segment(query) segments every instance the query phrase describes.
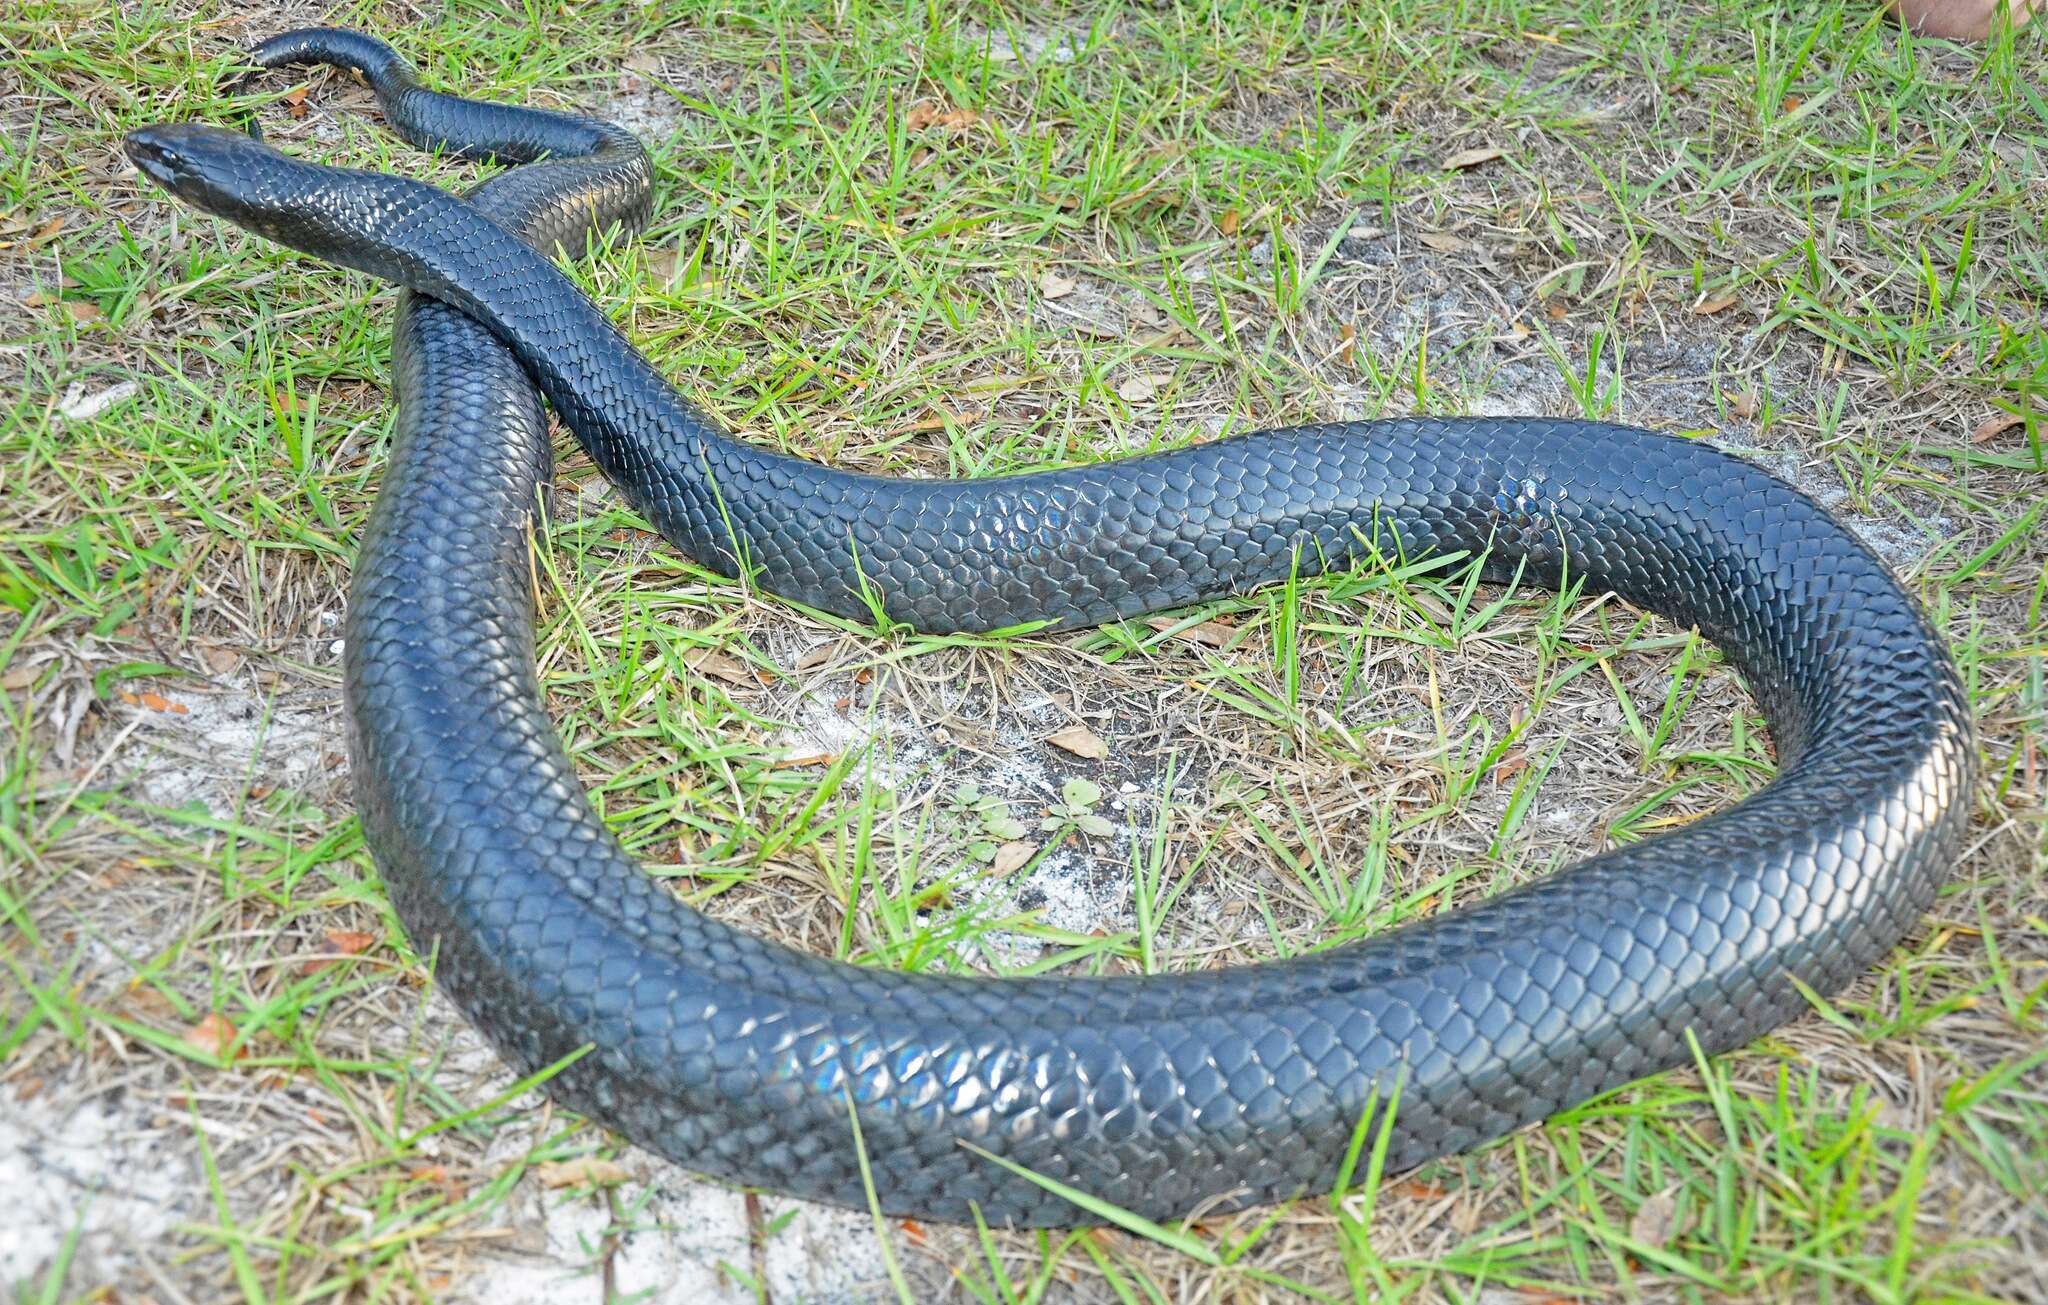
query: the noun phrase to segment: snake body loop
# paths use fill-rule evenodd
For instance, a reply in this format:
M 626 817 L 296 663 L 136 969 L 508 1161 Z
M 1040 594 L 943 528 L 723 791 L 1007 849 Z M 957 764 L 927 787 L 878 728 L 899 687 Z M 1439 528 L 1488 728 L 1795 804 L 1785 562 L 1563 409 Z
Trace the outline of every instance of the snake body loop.
M 732 440 L 691 408 L 527 240 L 572 239 L 592 220 L 636 220 L 646 212 L 646 160 L 615 132 L 560 115 L 474 104 L 421 91 L 387 48 L 352 34 L 296 33 L 265 46 L 258 61 L 326 60 L 365 72 L 401 132 L 511 159 L 552 158 L 502 175 L 468 202 L 404 178 L 307 166 L 235 133 L 161 126 L 130 137 L 137 164 L 186 201 L 294 247 L 412 288 L 393 350 L 401 420 L 351 593 L 346 684 L 363 827 L 402 920 L 467 1014 L 523 1069 L 574 1058 L 549 1090 L 636 1141 L 701 1172 L 846 1205 L 866 1203 L 848 1112 L 857 1114 L 881 1207 L 892 1213 L 1026 1225 L 1071 1223 L 1086 1216 L 988 1153 L 1154 1218 L 1328 1188 L 1363 1113 L 1398 1094 L 1386 1161 L 1397 1168 L 1479 1143 L 1642 1075 L 1741 1044 L 1806 1009 L 1800 985 L 1832 993 L 1884 955 L 1928 907 L 1956 852 L 1973 771 L 1966 702 L 1943 647 L 1886 567 L 1820 507 L 1765 472 L 1706 446 L 1626 427 L 1547 419 L 1364 422 L 1265 432 L 1128 461 L 955 483 L 837 472 Z M 543 708 L 533 661 L 527 530 L 549 450 L 529 374 L 603 469 L 665 534 L 709 564 L 748 568 L 763 587 L 830 611 L 966 630 L 1102 622 L 1381 552 L 1487 554 L 1486 574 L 1554 585 L 1569 576 L 1702 629 L 1740 668 L 1765 709 L 1781 759 L 1777 779 L 1736 807 L 1462 910 L 1287 962 L 1173 976 L 1010 980 L 882 972 L 802 954 L 697 915 L 639 870 L 591 808 Z

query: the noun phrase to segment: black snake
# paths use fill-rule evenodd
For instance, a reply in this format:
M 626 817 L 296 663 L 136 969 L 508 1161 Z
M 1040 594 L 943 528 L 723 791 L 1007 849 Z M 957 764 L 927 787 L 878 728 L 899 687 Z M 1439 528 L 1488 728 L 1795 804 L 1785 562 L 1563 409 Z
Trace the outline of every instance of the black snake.
M 530 242 L 579 244 L 590 225 L 645 217 L 650 169 L 624 133 L 565 115 L 472 103 L 422 90 L 388 47 L 354 34 L 312 31 L 267 42 L 256 63 L 331 61 L 363 72 L 408 138 L 523 162 L 464 200 L 410 179 L 305 165 L 239 133 L 181 124 L 134 132 L 126 148 L 143 171 L 186 201 L 280 242 L 410 287 L 393 344 L 399 419 L 381 495 L 362 542 L 347 626 L 346 687 L 360 818 L 401 919 L 466 1012 L 521 1067 L 547 1066 L 587 1046 L 549 1090 L 641 1144 L 702 1172 L 841 1204 L 865 1203 L 850 1111 L 857 1118 L 882 1209 L 953 1220 L 1059 1225 L 1085 1216 L 989 1154 L 1152 1217 L 1327 1188 L 1365 1111 L 1398 1095 L 1386 1162 L 1396 1168 L 1476 1144 L 1642 1075 L 1741 1044 L 1806 1009 L 1800 985 L 1833 992 L 1887 953 L 1928 906 L 1957 852 L 1974 765 L 1966 701 L 1945 649 L 1887 568 L 1827 512 L 1765 471 L 1702 444 L 1621 426 L 1553 419 L 1386 420 L 1269 431 L 1124 461 L 955 483 L 839 472 L 735 441 L 693 410 Z M 1107 622 L 1381 552 L 1486 554 L 1485 575 L 1556 585 L 1564 573 L 1704 631 L 1739 667 L 1767 713 L 1781 763 L 1775 782 L 1734 808 L 1467 908 L 1289 962 L 1167 976 L 1009 980 L 875 971 L 803 954 L 702 917 L 639 870 L 590 807 L 543 709 L 534 664 L 528 533 L 551 455 L 530 377 L 630 502 L 693 556 L 826 611 L 950 630 Z

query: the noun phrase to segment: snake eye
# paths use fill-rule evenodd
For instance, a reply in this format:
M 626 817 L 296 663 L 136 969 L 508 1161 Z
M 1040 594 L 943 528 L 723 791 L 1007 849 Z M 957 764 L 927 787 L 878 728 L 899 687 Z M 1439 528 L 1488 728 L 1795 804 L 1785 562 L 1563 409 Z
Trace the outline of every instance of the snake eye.
M 159 132 L 146 128 L 130 133 L 124 140 L 125 150 L 129 157 L 144 173 L 161 182 L 167 183 L 175 177 L 186 160 L 182 152 Z

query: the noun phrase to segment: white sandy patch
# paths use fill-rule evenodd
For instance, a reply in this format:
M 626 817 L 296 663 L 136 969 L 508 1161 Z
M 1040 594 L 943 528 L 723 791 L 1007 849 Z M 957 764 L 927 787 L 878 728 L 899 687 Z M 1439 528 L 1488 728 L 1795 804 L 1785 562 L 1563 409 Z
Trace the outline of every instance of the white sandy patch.
M 617 1233 L 609 1260 L 616 1297 L 652 1305 L 739 1304 L 757 1300 L 747 1283 L 754 1271 L 743 1193 L 694 1178 L 672 1166 L 634 1152 L 632 1168 L 645 1178 L 621 1185 L 613 1191 L 618 1220 L 599 1196 L 542 1191 L 530 1180 L 521 1191 L 520 1240 L 534 1248 L 529 1254 L 494 1254 L 480 1260 L 459 1284 L 457 1299 L 497 1305 L 544 1305 L 583 1298 L 600 1305 L 607 1233 Z M 763 1198 L 762 1226 L 775 1229 L 763 1245 L 767 1284 L 775 1301 L 832 1303 L 873 1301 L 887 1294 L 885 1268 L 867 1215 L 802 1202 Z M 793 1216 L 778 1228 L 776 1220 L 790 1211 Z
M 0 1295 L 27 1288 L 51 1268 L 74 1229 L 80 1236 L 65 1281 L 74 1287 L 104 1280 L 109 1274 L 99 1266 L 127 1262 L 139 1251 L 154 1254 L 179 1223 L 206 1218 L 206 1188 L 189 1132 L 154 1130 L 141 1109 L 116 1107 L 95 1096 L 57 1106 L 39 1096 L 23 1101 L 2 1087 L 6 1108 L 0 1111 L 0 1190 L 6 1193 L 7 1217 L 0 1220 Z
M 336 705 L 299 699 L 280 703 L 243 688 L 211 693 L 185 693 L 173 688 L 164 696 L 183 711 L 130 707 L 137 728 L 125 751 L 135 755 L 128 776 L 134 796 L 153 805 L 174 808 L 200 801 L 216 814 L 228 814 L 250 786 L 320 791 L 346 774 L 345 750 Z

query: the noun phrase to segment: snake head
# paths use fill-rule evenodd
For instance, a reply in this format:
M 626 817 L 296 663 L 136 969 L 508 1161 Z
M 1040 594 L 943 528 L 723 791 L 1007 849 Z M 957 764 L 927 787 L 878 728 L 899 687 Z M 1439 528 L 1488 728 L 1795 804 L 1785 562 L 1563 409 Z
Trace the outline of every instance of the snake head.
M 243 187 L 239 184 L 267 161 L 278 158 L 274 151 L 246 134 L 203 125 L 186 123 L 154 125 L 129 133 L 124 140 L 125 152 L 142 172 L 177 197 L 201 210 L 222 215 Z

